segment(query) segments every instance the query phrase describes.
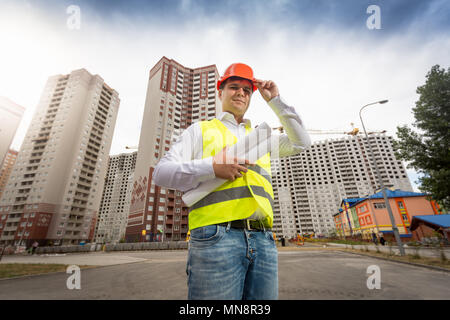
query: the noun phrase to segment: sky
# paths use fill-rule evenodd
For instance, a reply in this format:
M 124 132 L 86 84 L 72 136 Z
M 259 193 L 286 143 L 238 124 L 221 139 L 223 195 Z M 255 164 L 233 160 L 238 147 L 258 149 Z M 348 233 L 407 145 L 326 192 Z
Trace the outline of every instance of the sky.
M 446 0 L 392 0 L 388 1 L 362 0 L 286 0 L 210 1 L 180 0 L 148 1 L 138 0 L 118 1 L 110 0 L 94 1 L 60 0 L 48 1 L 0 0 L 0 96 L 4 96 L 27 109 L 11 147 L 19 150 L 48 77 L 57 74 L 67 74 L 76 69 L 85 68 L 92 74 L 99 74 L 108 85 L 118 91 L 121 101 L 112 143 L 110 154 L 130 152 L 125 146 L 138 146 L 150 69 L 164 56 L 173 59 L 186 67 L 195 68 L 214 64 L 221 75 L 230 63 L 241 62 L 251 65 L 257 78 L 275 81 L 284 100 L 295 107 L 308 129 L 346 132 L 352 129 L 351 123 L 362 130 L 358 112 L 362 106 L 379 100 L 388 99 L 389 103 L 370 106 L 363 111 L 364 124 L 369 131 L 385 131 L 396 138 L 396 127 L 400 125 L 412 125 L 414 121 L 412 110 L 418 98 L 415 88 L 424 84 L 427 72 L 436 64 L 448 69 L 450 60 L 450 2 Z M 266 122 L 275 128 L 280 122 L 256 91 L 246 116 L 255 124 Z M 343 137 L 346 135 L 310 135 L 313 141 Z M 406 169 L 416 191 L 417 173 L 412 169 Z M 79 9 L 79 20 L 71 9 L 74 5 Z

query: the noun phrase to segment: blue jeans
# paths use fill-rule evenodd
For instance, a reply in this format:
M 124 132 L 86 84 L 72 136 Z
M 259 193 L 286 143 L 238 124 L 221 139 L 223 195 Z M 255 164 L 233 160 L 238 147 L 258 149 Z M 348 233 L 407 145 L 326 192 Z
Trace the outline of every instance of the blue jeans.
M 211 225 L 191 230 L 187 265 L 186 270 L 188 277 L 188 299 L 193 300 L 264 300 L 269 299 L 274 300 L 278 298 L 278 254 L 272 231 L 250 231 L 243 229 L 236 229 L 225 226 Z

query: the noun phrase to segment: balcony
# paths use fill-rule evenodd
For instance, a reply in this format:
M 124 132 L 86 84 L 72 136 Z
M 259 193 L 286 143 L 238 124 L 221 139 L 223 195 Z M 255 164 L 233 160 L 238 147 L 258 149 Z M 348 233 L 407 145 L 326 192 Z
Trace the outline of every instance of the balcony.
M 27 199 L 27 197 L 16 197 L 15 200 L 15 204 L 20 205 L 24 205 Z M 16 210 L 15 212 L 17 212 Z M 20 210 L 19 212 L 21 212 Z
M 80 192 L 76 192 L 74 196 L 74 199 L 83 200 L 81 201 L 88 200 L 89 194 L 87 193 Z
M 83 170 L 87 172 L 88 173 L 94 174 L 95 172 L 95 168 L 85 164 L 83 164 Z
M 38 160 L 40 161 L 42 157 L 42 153 L 36 154 L 33 153 L 30 157 L 29 160 L 32 161 Z
M 90 187 L 90 185 L 92 182 L 93 181 L 82 177 L 79 177 L 79 181 L 78 182 Z
M 68 224 L 66 228 L 66 232 L 68 231 L 79 232 L 82 225 L 82 223 L 75 223 L 77 224 L 72 223 L 70 224 Z
M 165 233 L 168 234 L 172 234 L 173 233 L 172 228 L 172 226 L 166 226 Z
M 88 191 L 90 190 L 90 184 L 87 183 L 83 181 L 79 180 L 77 184 L 77 188 Z
M 18 190 L 18 194 L 26 194 L 30 192 L 31 188 L 19 188 Z
M 91 174 L 86 173 L 82 171 L 81 172 L 79 175 L 81 177 L 86 178 L 84 179 L 88 178 L 92 178 L 94 176 Z
M 100 95 L 100 102 L 103 102 L 103 104 L 109 105 L 110 103 L 111 98 L 103 92 L 102 91 L 102 95 Z M 108 97 L 109 99 L 109 100 L 107 99 Z
M 19 226 L 7 226 L 3 229 L 4 233 L 6 231 L 16 231 L 18 227 Z
M 71 211 L 71 213 L 82 213 L 86 211 L 86 208 L 85 207 L 77 206 L 72 206 Z
M 85 158 L 85 160 L 90 160 L 91 163 L 96 164 L 97 156 L 93 154 L 88 151 L 86 151 Z
M 77 215 L 71 214 L 69 217 L 68 222 L 71 223 L 76 223 L 83 220 L 84 219 L 84 215 Z
M 76 205 L 80 205 L 83 206 L 87 204 L 87 201 L 77 200 L 79 199 L 74 199 L 73 202 L 74 206 L 76 203 Z

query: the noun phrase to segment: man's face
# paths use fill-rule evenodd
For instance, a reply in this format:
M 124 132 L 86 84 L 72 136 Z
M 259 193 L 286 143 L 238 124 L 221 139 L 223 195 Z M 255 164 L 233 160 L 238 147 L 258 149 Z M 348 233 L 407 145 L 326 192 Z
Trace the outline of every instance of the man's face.
M 251 82 L 247 80 L 239 79 L 232 79 L 226 81 L 224 88 L 219 90 L 219 97 L 222 102 L 222 111 L 231 113 L 236 116 L 243 116 L 247 110 L 249 106 L 250 100 L 253 92 L 253 88 Z

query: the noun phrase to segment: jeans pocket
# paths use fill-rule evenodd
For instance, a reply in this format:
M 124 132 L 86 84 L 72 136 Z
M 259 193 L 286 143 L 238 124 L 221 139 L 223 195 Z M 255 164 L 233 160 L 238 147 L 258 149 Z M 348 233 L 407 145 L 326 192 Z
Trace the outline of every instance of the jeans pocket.
M 201 227 L 191 230 L 190 237 L 190 246 L 197 248 L 201 248 L 208 247 L 218 242 L 223 235 L 224 229 L 223 227 L 216 225 L 211 225 L 207 226 Z
M 273 232 L 271 231 L 265 231 L 265 237 L 269 240 L 273 242 L 275 242 L 273 235 Z

